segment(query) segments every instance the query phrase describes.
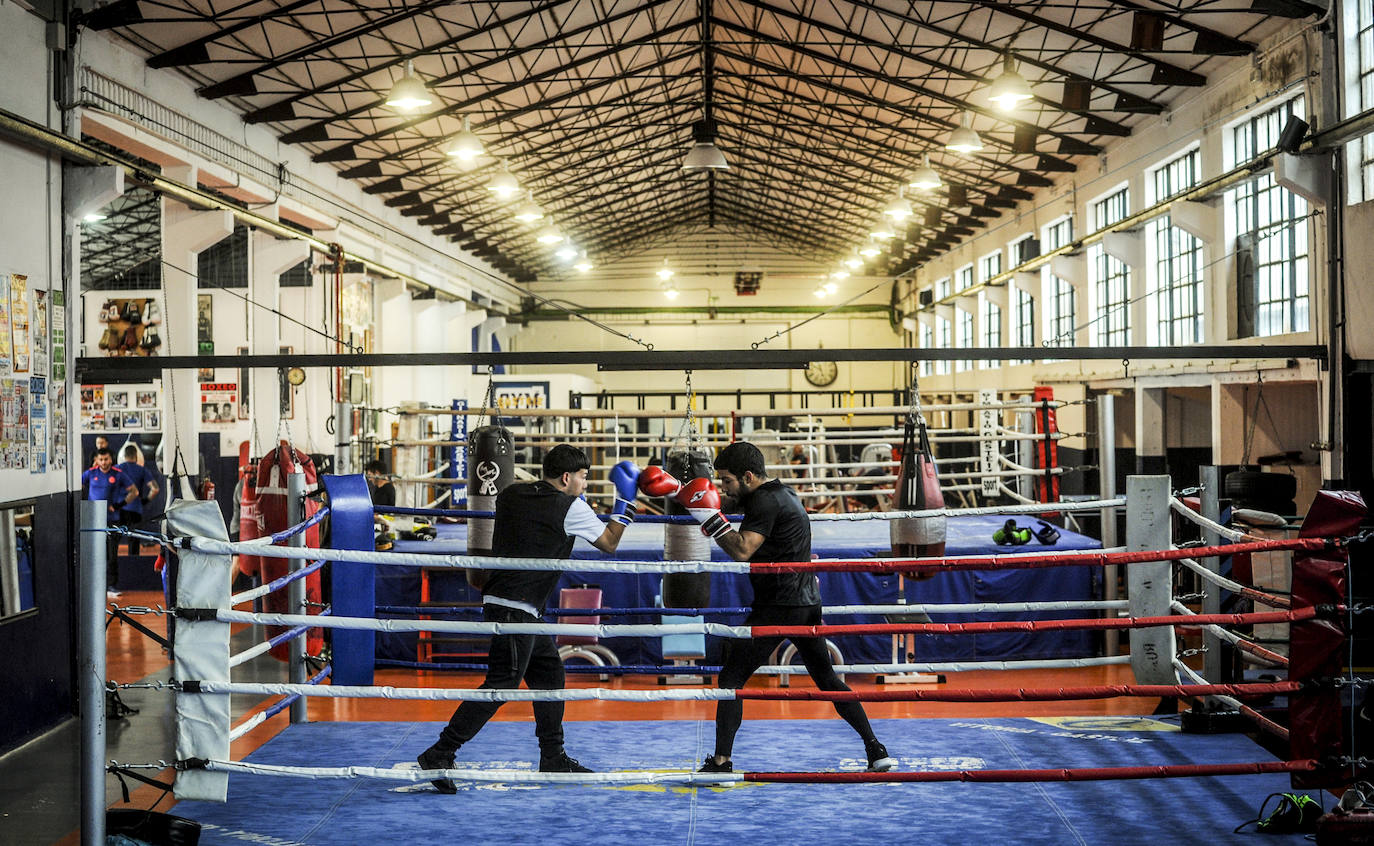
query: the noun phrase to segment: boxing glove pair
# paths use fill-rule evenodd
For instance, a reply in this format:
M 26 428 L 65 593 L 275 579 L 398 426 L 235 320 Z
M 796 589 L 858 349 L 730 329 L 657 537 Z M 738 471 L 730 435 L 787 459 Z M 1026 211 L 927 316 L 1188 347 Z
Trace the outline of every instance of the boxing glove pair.
M 144 329 L 142 337 L 139 346 L 145 350 L 150 351 L 161 345 L 162 341 L 159 333 L 155 325 L 147 325 Z
M 702 533 L 708 537 L 716 538 L 733 529 L 721 511 L 721 502 L 719 494 L 708 478 L 695 478 L 684 484 L 658 466 L 649 466 L 639 476 L 639 489 L 649 496 L 662 496 L 672 498 L 686 509 L 691 516 L 700 524 Z

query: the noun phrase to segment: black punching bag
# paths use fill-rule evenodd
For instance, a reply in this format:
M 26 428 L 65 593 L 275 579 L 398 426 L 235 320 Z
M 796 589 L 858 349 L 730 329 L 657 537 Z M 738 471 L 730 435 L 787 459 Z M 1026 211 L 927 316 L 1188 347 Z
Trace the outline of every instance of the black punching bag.
M 662 578 L 662 599 L 664 608 L 693 608 L 710 607 L 710 573 L 668 573 Z M 665 524 L 665 541 L 664 556 L 666 560 L 686 560 L 701 561 L 710 559 L 712 541 L 704 536 L 695 522 Z M 711 478 L 714 470 L 710 454 L 695 450 L 683 450 L 669 453 L 663 469 L 684 483 L 696 478 Z M 687 515 L 689 511 L 671 498 L 667 498 L 665 512 L 670 515 Z
M 514 481 L 514 455 L 513 438 L 509 430 L 500 426 L 490 425 L 479 427 L 471 432 L 468 439 L 468 504 L 470 509 L 480 511 L 494 511 L 497 495 Z M 495 520 L 488 518 L 471 518 L 468 522 L 467 552 L 471 555 L 491 556 Z M 485 571 L 469 569 L 466 574 L 469 584 L 479 589 L 486 583 Z

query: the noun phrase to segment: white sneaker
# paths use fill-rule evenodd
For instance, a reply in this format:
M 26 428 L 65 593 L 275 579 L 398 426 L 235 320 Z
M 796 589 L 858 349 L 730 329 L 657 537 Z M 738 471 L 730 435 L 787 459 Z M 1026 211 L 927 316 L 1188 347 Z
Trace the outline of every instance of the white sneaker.
M 107 599 L 116 599 L 122 597 L 122 592 L 116 589 L 112 588 L 107 588 Z

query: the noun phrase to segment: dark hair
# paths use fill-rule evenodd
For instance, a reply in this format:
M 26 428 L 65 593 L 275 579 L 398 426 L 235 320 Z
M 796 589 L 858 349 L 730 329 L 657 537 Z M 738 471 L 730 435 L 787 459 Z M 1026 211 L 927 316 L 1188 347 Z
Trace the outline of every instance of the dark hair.
M 137 445 L 133 443 L 127 443 L 122 448 L 120 452 L 120 456 L 127 461 L 137 461 L 141 451 Z
M 720 450 L 713 462 L 717 472 L 723 471 L 728 472 L 737 477 L 742 477 L 745 472 L 751 472 L 760 478 L 767 478 L 764 457 L 759 448 L 748 442 L 738 441 L 730 444 Z
M 102 447 L 95 450 L 93 454 L 93 457 L 97 458 L 102 455 L 110 455 L 113 459 L 113 454 L 109 448 Z
M 364 468 L 365 472 L 372 472 L 386 474 L 388 471 L 387 465 L 382 460 L 374 460 L 367 462 Z
M 554 478 L 559 477 L 566 473 L 571 473 L 590 468 L 589 460 L 583 450 L 568 444 L 557 444 L 544 457 L 542 463 L 543 478 Z

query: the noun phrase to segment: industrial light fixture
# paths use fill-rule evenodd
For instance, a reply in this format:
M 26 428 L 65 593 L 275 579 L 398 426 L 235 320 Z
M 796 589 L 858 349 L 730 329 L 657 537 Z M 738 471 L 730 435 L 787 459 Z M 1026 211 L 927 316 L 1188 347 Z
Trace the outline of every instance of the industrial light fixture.
M 717 134 L 716 124 L 714 120 L 707 118 L 693 123 L 692 130 L 694 145 L 685 158 L 681 170 L 690 171 L 728 170 L 729 166 L 723 154 L 715 145 Z
M 579 256 L 579 250 L 569 241 L 565 240 L 561 246 L 555 251 L 555 256 L 563 261 L 571 261 Z
M 844 259 L 843 263 L 852 270 L 857 270 L 863 267 L 864 261 L 857 248 L 854 253 Z
M 462 120 L 462 129 L 445 148 L 445 154 L 462 162 L 470 162 L 484 153 L 485 149 L 479 137 L 471 130 L 469 117 L 465 115 Z
M 942 183 L 940 176 L 930 165 L 928 154 L 923 154 L 923 164 L 915 172 L 909 180 L 909 186 L 920 190 L 929 190 L 939 187 Z
M 589 259 L 585 250 L 582 250 L 579 260 L 574 264 L 574 268 L 578 271 L 582 273 L 588 272 L 594 268 L 594 264 Z
M 414 73 L 412 60 L 406 60 L 404 75 L 393 85 L 385 102 L 387 106 L 403 111 L 408 111 L 429 105 L 434 101 L 424 82 Z
M 668 266 L 668 259 L 665 258 L 661 267 L 656 272 L 656 276 L 662 281 L 667 282 L 674 274 L 674 270 Z
M 668 283 L 664 288 L 664 295 L 671 300 L 675 300 L 678 296 L 680 292 L 678 290 L 672 283 Z
M 896 198 L 883 210 L 883 214 L 889 217 L 895 222 L 899 224 L 912 215 L 912 208 L 910 202 L 905 198 L 900 187 Z
M 867 258 L 872 258 L 881 254 L 882 250 L 871 241 L 858 249 L 859 254 Z
M 532 193 L 527 193 L 527 200 L 517 208 L 514 216 L 519 221 L 526 223 L 532 223 L 541 219 L 544 217 L 544 211 L 533 200 Z
M 539 243 L 550 245 L 556 244 L 564 240 L 563 235 L 557 226 L 550 224 L 543 227 L 539 232 L 536 237 Z
M 960 126 L 953 130 L 945 145 L 946 150 L 959 153 L 967 153 L 981 151 L 983 146 L 980 136 L 971 127 L 971 119 L 968 112 L 964 112 L 962 116 Z
M 881 241 L 885 241 L 894 238 L 896 235 L 895 231 L 885 221 L 879 221 L 875 227 L 870 233 L 871 238 Z
M 97 211 L 89 213 L 83 216 L 82 221 L 84 223 L 92 223 L 101 221 L 106 219 L 107 216 Z
M 1005 110 L 1015 109 L 1021 102 L 1031 99 L 1033 95 L 1027 82 L 1016 70 L 1016 63 L 1013 55 L 1010 51 L 1004 56 L 1003 71 L 991 84 L 988 91 L 988 99 Z
M 838 285 L 832 281 L 827 281 L 821 286 L 827 295 L 834 295 L 838 289 Z
M 502 200 L 508 199 L 519 191 L 519 183 L 517 179 L 508 169 L 504 161 L 500 169 L 488 182 L 486 188 Z
M 823 298 L 827 296 L 827 292 L 824 285 L 818 285 L 813 293 L 816 298 Z

